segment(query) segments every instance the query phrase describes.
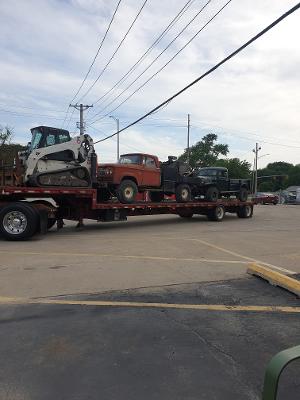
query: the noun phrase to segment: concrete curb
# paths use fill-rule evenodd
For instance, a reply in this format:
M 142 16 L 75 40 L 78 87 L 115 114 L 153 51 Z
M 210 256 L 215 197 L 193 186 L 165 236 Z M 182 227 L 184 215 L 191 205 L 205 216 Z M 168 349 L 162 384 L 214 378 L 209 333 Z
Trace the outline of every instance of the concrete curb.
M 253 264 L 246 270 L 249 274 L 260 277 L 268 281 L 272 285 L 281 287 L 300 297 L 300 281 L 299 281 L 288 276 L 266 267 L 257 264 Z

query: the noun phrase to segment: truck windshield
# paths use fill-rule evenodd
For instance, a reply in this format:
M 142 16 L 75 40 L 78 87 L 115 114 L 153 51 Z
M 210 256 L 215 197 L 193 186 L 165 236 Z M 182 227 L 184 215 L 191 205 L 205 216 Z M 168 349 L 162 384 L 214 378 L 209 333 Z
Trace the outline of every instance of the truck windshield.
M 141 156 L 139 155 L 125 155 L 120 157 L 119 162 L 121 164 L 140 164 L 141 162 Z
M 197 175 L 198 176 L 216 176 L 217 174 L 217 170 L 211 169 L 203 169 L 201 170 L 202 169 L 198 170 Z
M 43 133 L 38 130 L 33 130 L 32 136 L 32 140 L 29 148 L 30 152 L 37 148 L 39 148 L 40 143 L 43 135 L 41 134 Z

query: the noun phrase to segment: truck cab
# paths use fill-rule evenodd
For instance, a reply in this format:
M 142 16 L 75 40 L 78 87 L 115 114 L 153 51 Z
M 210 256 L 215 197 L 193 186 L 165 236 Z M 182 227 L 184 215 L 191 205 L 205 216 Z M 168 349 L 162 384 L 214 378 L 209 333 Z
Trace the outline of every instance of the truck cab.
M 107 188 L 107 196 L 108 198 L 110 193 L 115 194 L 122 203 L 131 203 L 135 201 L 138 192 L 142 192 L 154 188 L 159 188 L 161 185 L 161 173 L 159 160 L 156 156 L 148 154 L 138 153 L 121 154 L 119 161 L 117 163 L 107 164 L 100 164 L 98 167 L 98 174 L 97 178 L 98 186 L 103 188 Z
M 242 201 L 247 201 L 248 195 L 250 188 L 250 179 L 229 179 L 228 169 L 223 167 L 206 167 L 204 168 L 197 168 L 193 171 L 192 176 L 194 179 L 193 185 L 195 195 L 204 195 L 208 201 L 215 201 L 219 198 L 223 196 L 229 197 L 229 196 L 233 195 L 237 197 Z
M 204 179 L 204 181 L 211 182 L 211 184 L 215 184 L 219 189 L 221 191 L 225 191 L 229 190 L 229 180 L 228 169 L 223 167 L 203 167 L 205 168 L 200 168 L 195 170 L 194 172 L 194 176 Z

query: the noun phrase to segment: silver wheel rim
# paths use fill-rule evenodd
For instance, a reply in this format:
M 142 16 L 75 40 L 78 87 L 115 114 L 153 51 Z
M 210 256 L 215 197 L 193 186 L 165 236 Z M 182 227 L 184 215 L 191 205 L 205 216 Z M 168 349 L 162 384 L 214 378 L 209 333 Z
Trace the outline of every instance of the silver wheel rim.
M 130 199 L 132 198 L 134 193 L 133 188 L 129 187 L 126 187 L 125 191 L 124 189 L 124 194 L 126 198 L 126 199 Z
M 250 206 L 246 206 L 246 216 L 250 216 L 251 214 L 251 207 Z
M 11 211 L 6 214 L 3 219 L 3 226 L 6 232 L 13 235 L 17 235 L 22 234 L 25 230 L 27 226 L 27 217 L 22 212 L 18 211 Z
M 187 189 L 183 189 L 181 193 L 182 199 L 187 200 L 189 196 L 189 191 Z
M 222 207 L 218 207 L 216 211 L 216 214 L 218 219 L 222 219 L 224 215 L 224 209 Z

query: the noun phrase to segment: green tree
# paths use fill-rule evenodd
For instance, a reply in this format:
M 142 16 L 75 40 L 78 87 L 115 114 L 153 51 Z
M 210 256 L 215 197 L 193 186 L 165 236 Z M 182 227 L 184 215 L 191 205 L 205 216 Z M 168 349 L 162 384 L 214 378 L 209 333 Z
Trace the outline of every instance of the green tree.
M 12 165 L 16 157 L 18 152 L 23 150 L 27 147 L 18 144 L 11 143 L 11 142 L 13 135 L 13 129 L 9 127 L 4 127 L 4 128 L 0 126 L 0 168 L 3 162 L 4 165 Z
M 297 165 L 293 167 L 293 168 L 290 172 L 287 181 L 287 185 L 289 186 L 293 185 L 300 186 L 300 165 Z
M 277 162 L 269 163 L 265 168 L 258 170 L 258 177 L 267 177 L 265 178 L 258 179 L 258 189 L 261 191 L 275 191 L 286 188 L 286 187 L 295 184 L 298 180 L 300 185 L 300 176 L 297 175 L 297 169 L 293 164 L 281 161 Z
M 263 181 L 265 182 L 258 183 L 258 190 L 261 192 L 272 192 L 277 190 L 274 190 L 274 183 L 271 181 Z
M 229 177 L 241 179 L 249 179 L 251 176 L 251 164 L 249 163 L 245 160 L 241 160 L 238 158 L 232 158 L 230 159 L 220 159 L 216 161 L 214 165 L 227 168 L 229 173 Z
M 216 143 L 218 138 L 216 134 L 211 133 L 204 136 L 201 141 L 198 142 L 194 145 L 190 147 L 190 164 L 193 168 L 197 165 L 201 167 L 210 166 L 214 166 L 220 155 L 226 156 L 229 151 L 227 144 L 220 144 Z M 182 161 L 187 161 L 188 153 L 186 148 L 184 152 L 178 159 Z
M 9 144 L 12 138 L 13 133 L 13 129 L 12 128 L 7 126 L 5 127 L 0 126 L 0 146 L 2 146 L 6 144 Z

